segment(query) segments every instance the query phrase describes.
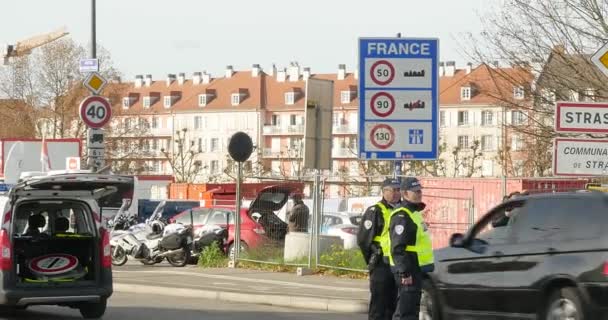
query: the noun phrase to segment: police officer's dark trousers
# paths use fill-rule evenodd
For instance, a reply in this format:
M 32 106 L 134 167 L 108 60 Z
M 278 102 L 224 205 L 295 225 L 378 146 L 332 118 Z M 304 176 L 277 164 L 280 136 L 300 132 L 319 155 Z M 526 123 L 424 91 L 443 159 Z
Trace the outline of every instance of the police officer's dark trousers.
M 402 285 L 400 275 L 396 274 L 394 276 L 394 281 L 398 288 L 398 298 L 396 310 L 394 314 L 393 320 L 418 320 L 419 317 L 422 282 L 422 274 L 416 271 L 412 276 L 413 284 L 409 285 Z
M 370 272 L 370 285 L 371 297 L 369 307 L 369 320 L 388 320 L 392 319 L 396 307 L 397 291 L 394 278 L 389 265 L 384 260 L 386 259 L 380 259 L 376 266 Z

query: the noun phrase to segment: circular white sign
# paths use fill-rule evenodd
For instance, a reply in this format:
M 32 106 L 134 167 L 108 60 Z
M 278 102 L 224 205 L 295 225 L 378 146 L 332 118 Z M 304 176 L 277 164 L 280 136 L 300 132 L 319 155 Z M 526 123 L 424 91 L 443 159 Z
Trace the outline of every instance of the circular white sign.
M 54 275 L 63 273 L 68 272 L 73 270 L 77 267 L 78 263 L 78 259 L 72 255 L 64 254 L 50 254 L 45 256 L 37 257 L 31 261 L 29 266 L 31 270 L 37 273 L 45 275 Z
M 387 85 L 391 83 L 395 76 L 395 70 L 393 66 L 389 61 L 385 60 L 380 60 L 373 64 L 370 70 L 370 74 L 372 81 L 378 85 L 383 85 L 381 86 Z
M 381 149 L 386 149 L 393 145 L 395 141 L 395 132 L 393 128 L 389 125 L 385 124 L 379 124 L 372 129 L 370 133 L 370 141 L 376 148 Z
M 373 113 L 377 116 L 382 117 L 386 117 L 390 115 L 394 111 L 395 107 L 395 100 L 391 94 L 386 92 L 377 92 L 371 99 L 370 106 Z
M 82 101 L 79 112 L 80 116 L 82 120 L 88 127 L 97 129 L 101 128 L 107 124 L 111 118 L 112 111 L 110 104 L 107 99 L 100 96 L 89 96 Z

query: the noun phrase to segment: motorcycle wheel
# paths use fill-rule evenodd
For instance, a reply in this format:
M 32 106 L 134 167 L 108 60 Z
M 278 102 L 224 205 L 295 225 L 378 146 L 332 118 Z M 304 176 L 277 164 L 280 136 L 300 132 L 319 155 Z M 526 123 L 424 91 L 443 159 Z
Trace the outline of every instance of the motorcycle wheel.
M 127 263 L 128 258 L 126 254 L 126 253 L 122 247 L 117 247 L 111 246 L 112 265 L 117 266 L 121 266 Z
M 172 266 L 177 267 L 183 267 L 187 264 L 190 259 L 190 254 L 189 250 L 184 250 L 183 253 L 177 255 L 167 256 L 167 260 Z

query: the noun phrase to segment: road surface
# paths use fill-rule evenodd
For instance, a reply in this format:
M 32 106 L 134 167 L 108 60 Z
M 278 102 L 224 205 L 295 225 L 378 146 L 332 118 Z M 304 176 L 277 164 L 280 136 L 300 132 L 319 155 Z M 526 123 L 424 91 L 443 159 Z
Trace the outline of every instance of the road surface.
M 247 320 L 256 319 L 279 320 L 293 320 L 297 319 L 308 320 L 362 320 L 367 319 L 366 315 L 360 314 L 345 314 L 325 313 L 317 311 L 307 311 L 299 309 L 292 309 L 260 305 L 227 303 L 220 301 L 202 300 L 190 298 L 184 298 L 165 296 L 158 296 L 115 293 L 110 300 L 104 320 L 147 320 L 160 319 L 198 320 L 202 319 L 209 320 Z M 18 311 L 16 315 L 10 316 L 0 313 L 0 319 L 41 320 L 61 320 L 82 319 L 78 310 L 61 307 L 51 307 L 33 306 L 24 311 Z

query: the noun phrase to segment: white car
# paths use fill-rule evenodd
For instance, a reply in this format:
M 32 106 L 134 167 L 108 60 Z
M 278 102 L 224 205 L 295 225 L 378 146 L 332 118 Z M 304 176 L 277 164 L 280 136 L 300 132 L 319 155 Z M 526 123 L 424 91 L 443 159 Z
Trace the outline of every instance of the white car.
M 358 248 L 357 243 L 357 234 L 359 229 L 359 225 L 362 218 L 362 215 L 358 213 L 352 213 L 341 212 L 337 213 L 324 213 L 322 217 L 321 234 L 328 235 L 339 236 L 344 242 L 344 249 L 354 249 Z

